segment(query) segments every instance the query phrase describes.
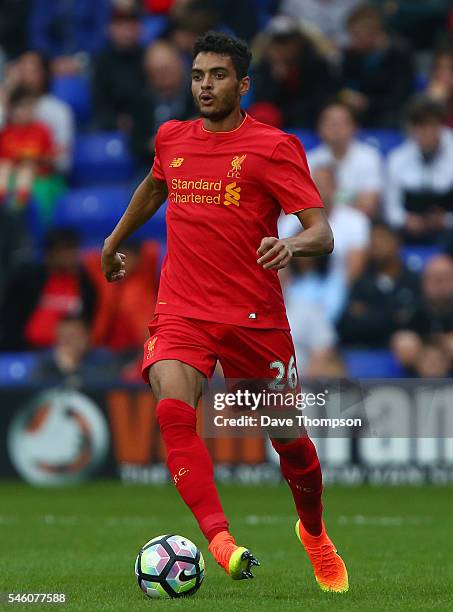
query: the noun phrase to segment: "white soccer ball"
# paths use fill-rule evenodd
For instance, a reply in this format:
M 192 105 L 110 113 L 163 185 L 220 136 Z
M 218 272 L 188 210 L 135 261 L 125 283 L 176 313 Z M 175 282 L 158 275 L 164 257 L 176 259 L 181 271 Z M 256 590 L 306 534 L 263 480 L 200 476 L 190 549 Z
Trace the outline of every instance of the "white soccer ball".
M 139 586 L 146 595 L 151 598 L 172 598 L 193 595 L 200 587 L 205 575 L 205 564 L 202 554 L 193 542 L 179 535 L 162 535 L 154 538 L 145 544 L 138 553 L 135 564 L 135 572 Z

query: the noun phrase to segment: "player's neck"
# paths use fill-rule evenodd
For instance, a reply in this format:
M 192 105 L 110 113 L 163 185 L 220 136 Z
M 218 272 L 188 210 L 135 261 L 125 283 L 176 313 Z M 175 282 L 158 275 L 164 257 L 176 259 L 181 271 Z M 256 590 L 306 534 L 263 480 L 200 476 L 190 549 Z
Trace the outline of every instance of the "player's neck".
M 213 121 L 208 118 L 203 118 L 203 126 L 205 130 L 215 132 L 225 132 L 232 131 L 239 127 L 243 123 L 245 116 L 245 112 L 244 115 L 239 107 L 229 115 L 223 119 L 219 121 Z

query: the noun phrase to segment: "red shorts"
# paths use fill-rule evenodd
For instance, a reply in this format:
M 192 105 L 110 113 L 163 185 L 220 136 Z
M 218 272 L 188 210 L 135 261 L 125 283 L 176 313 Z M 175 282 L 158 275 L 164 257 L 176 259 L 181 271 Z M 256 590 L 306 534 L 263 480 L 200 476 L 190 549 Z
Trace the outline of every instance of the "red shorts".
M 148 370 L 151 365 L 161 360 L 175 359 L 188 364 L 210 378 L 213 374 L 217 361 L 221 364 L 226 379 L 282 379 L 293 375 L 297 377 L 294 346 L 289 330 L 275 329 L 259 329 L 194 319 L 168 314 L 160 314 L 155 316 L 149 326 L 150 338 L 145 344 L 142 374 L 144 381 L 149 384 Z

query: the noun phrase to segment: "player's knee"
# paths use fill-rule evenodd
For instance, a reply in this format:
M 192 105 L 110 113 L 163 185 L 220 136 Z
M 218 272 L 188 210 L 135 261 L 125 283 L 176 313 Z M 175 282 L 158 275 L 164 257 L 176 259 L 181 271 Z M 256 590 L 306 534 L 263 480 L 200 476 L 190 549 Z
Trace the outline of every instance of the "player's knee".
M 166 434 L 169 430 L 175 431 L 182 428 L 186 430 L 188 429 L 192 431 L 196 431 L 196 413 L 195 409 L 183 401 L 173 398 L 167 398 L 158 402 L 156 410 L 156 416 L 161 432 L 165 440 Z
M 151 388 L 156 399 L 159 402 L 166 399 L 171 399 L 178 400 L 187 404 L 192 407 L 196 407 L 198 403 L 201 392 L 201 382 L 199 373 L 196 378 L 180 364 L 176 364 L 168 362 L 158 362 L 149 368 L 149 380 Z

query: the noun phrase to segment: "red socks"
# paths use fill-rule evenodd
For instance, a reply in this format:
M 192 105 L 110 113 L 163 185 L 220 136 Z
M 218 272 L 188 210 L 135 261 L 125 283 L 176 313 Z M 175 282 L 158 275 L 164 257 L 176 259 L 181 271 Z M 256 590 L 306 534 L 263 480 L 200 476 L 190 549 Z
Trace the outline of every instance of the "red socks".
M 298 439 L 285 444 L 271 440 L 273 446 L 279 455 L 281 471 L 292 492 L 297 512 L 305 530 L 314 536 L 320 535 L 322 528 L 322 505 L 321 501 L 322 489 L 322 475 L 319 460 L 313 442 L 307 437 L 302 437 Z
M 162 399 L 157 406 L 157 418 L 167 452 L 167 465 L 172 479 L 182 498 L 194 515 L 205 537 L 210 541 L 221 531 L 228 531 L 228 522 L 223 511 L 217 492 L 214 481 L 212 460 L 204 444 L 196 432 L 196 413 L 195 409 L 183 401 L 174 399 Z
M 212 461 L 206 448 L 196 431 L 196 410 L 183 401 L 172 399 L 164 399 L 159 402 L 157 408 L 157 417 L 167 452 L 167 465 L 172 479 L 182 498 L 194 515 L 203 533 L 209 542 L 219 533 L 228 530 L 229 526 L 221 505 L 214 482 Z M 272 445 L 280 456 L 281 470 L 291 489 L 298 514 L 305 530 L 313 536 L 319 535 L 322 530 L 322 474 L 315 447 L 307 436 L 285 444 L 272 440 Z

